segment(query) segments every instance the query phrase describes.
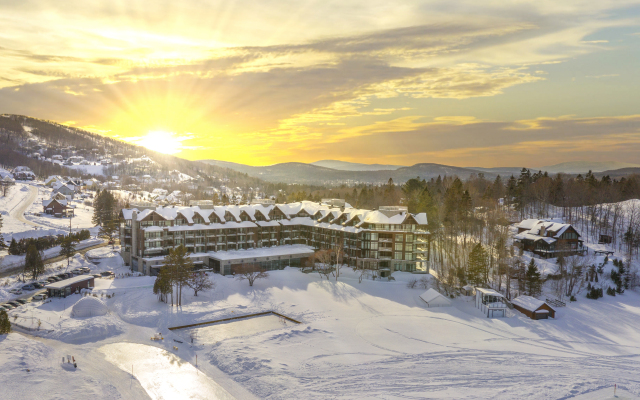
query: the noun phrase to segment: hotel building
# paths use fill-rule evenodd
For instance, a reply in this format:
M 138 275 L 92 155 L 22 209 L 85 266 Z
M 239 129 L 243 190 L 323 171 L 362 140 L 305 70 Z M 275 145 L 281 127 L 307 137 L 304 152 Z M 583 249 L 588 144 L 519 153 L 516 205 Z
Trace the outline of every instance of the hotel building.
M 414 214 L 408 213 L 406 207 L 397 206 L 381 207 L 377 210 L 355 209 L 340 199 L 325 199 L 320 203 L 306 201 L 287 204 L 256 204 L 236 206 L 215 206 L 209 201 L 192 201 L 189 206 L 158 206 L 151 204 L 133 204 L 131 208 L 121 210 L 120 218 L 120 237 L 122 257 L 133 270 L 148 275 L 155 275 L 169 249 L 182 245 L 190 252 L 193 263 L 226 275 L 233 272 L 233 264 L 256 263 L 268 270 L 281 269 L 287 266 L 304 266 L 305 261 L 317 250 L 340 247 L 344 250 L 344 263 L 361 268 L 376 270 L 379 277 L 389 276 L 392 271 L 427 272 L 427 217 L 425 213 Z

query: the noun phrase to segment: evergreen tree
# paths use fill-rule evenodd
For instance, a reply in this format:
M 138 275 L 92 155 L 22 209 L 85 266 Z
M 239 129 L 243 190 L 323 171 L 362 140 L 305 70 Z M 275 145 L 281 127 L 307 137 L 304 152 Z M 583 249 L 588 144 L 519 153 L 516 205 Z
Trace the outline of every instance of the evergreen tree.
M 34 244 L 30 244 L 28 248 L 26 253 L 24 270 L 26 274 L 30 274 L 33 280 L 37 280 L 38 276 L 39 276 L 45 272 L 44 264 L 40 253 Z
M 11 326 L 8 315 L 6 311 L 7 310 L 2 309 L 1 311 L 0 309 L 0 334 L 6 334 L 10 332 L 11 330 Z
M 160 301 L 167 302 L 167 296 L 173 292 L 173 288 L 170 279 L 170 273 L 162 273 L 162 268 L 160 273 L 157 277 L 154 283 L 153 290 L 154 294 L 158 295 Z
M 20 253 L 17 242 L 16 242 L 15 238 L 12 238 L 8 251 L 9 255 L 19 255 Z
M 111 220 L 103 223 L 100 227 L 99 231 L 98 236 L 109 240 L 109 241 L 113 241 L 117 235 L 118 231 L 118 226 L 116 221 Z M 113 249 L 113 244 L 112 247 Z
M 116 202 L 115 198 L 112 193 L 107 190 L 102 191 L 98 192 L 94 200 L 94 213 L 92 219 L 92 221 L 96 226 L 115 219 L 115 214 Z
M 468 268 L 467 271 L 467 281 L 475 286 L 482 286 L 485 282 L 485 276 L 487 275 L 488 263 L 488 256 L 486 251 L 480 243 L 477 243 L 473 248 L 469 256 Z
M 59 255 L 67 258 L 68 264 L 69 266 L 70 261 L 70 257 L 72 257 L 76 252 L 75 243 L 72 237 L 68 236 L 64 238 L 60 245 L 61 249 Z
M 169 254 L 165 256 L 164 263 L 162 270 L 162 274 L 166 274 L 166 278 L 174 288 L 171 293 L 176 293 L 176 305 L 181 306 L 181 298 L 182 288 L 186 286 L 194 267 L 188 252 L 184 246 L 181 245 L 177 247 L 169 250 Z M 173 294 L 172 296 L 172 306 L 173 304 Z
M 525 276 L 526 286 L 529 295 L 534 297 L 541 294 L 542 285 L 541 276 L 534 259 L 532 258 L 529 264 Z

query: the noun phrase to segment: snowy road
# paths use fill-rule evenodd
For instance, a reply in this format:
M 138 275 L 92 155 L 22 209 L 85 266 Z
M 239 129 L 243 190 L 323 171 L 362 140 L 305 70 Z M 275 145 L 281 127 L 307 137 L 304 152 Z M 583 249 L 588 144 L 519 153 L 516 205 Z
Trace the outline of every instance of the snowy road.
M 16 204 L 12 210 L 10 210 L 10 216 L 15 219 L 26 224 L 36 227 L 43 227 L 43 226 L 28 220 L 24 216 L 24 212 L 33 204 L 37 197 L 38 193 L 38 188 L 33 186 L 28 186 L 29 193 Z

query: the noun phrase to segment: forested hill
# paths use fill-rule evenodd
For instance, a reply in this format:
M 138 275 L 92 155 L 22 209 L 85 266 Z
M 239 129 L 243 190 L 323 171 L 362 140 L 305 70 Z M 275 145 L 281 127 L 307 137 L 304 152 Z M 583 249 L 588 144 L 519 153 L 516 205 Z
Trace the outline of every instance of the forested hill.
M 476 175 L 482 174 L 488 178 L 493 179 L 499 174 L 489 170 L 481 171 L 472 169 L 429 163 L 422 163 L 407 167 L 400 167 L 395 170 L 375 170 L 371 171 L 339 170 L 312 164 L 300 163 L 282 163 L 269 166 L 254 166 L 215 160 L 203 160 L 201 161 L 213 165 L 227 167 L 267 181 L 306 184 L 314 184 L 334 186 L 344 184 L 351 185 L 363 183 L 372 184 L 384 184 L 391 178 L 394 182 L 402 183 L 414 178 L 424 179 L 428 180 L 440 176 L 457 176 L 464 180 Z
M 204 184 L 223 181 L 227 186 L 250 187 L 262 187 L 265 183 L 260 179 L 235 170 L 181 158 L 152 151 L 146 148 L 84 130 L 49 121 L 18 115 L 1 115 L 0 120 L 0 140 L 2 144 L 0 151 L 0 162 L 7 167 L 28 166 L 37 174 L 44 177 L 49 175 L 60 174 L 75 176 L 89 175 L 78 169 L 73 169 L 48 161 L 37 160 L 31 156 L 36 149 L 46 158 L 59 153 L 73 145 L 75 154 L 89 160 L 109 157 L 114 162 L 105 170 L 107 175 L 134 176 L 143 174 L 158 177 L 177 171 L 190 177 L 197 178 Z M 135 162 L 143 159 L 146 162 Z M 99 174 L 98 179 L 104 179 Z

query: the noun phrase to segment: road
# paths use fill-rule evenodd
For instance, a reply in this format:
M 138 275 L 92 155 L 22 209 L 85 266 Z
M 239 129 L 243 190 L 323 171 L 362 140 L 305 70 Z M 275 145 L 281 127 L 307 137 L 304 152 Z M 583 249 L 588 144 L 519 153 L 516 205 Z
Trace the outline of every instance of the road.
M 7 269 L 0 272 L 0 278 L 13 275 L 23 270 L 24 266 L 21 265 L 14 268 Z M 77 250 L 75 253 L 84 254 L 88 251 L 96 248 L 108 246 L 107 241 L 102 243 Z M 49 258 L 43 260 L 45 265 L 51 264 L 60 261 L 67 259 L 63 256 L 56 256 Z
M 28 185 L 29 191 L 28 197 L 21 201 L 19 205 L 14 208 L 10 213 L 11 217 L 24 223 L 36 227 L 42 227 L 42 226 L 26 219 L 24 216 L 24 212 L 33 204 L 37 197 L 38 193 L 38 188 L 34 186 Z

